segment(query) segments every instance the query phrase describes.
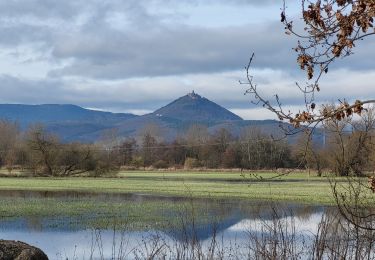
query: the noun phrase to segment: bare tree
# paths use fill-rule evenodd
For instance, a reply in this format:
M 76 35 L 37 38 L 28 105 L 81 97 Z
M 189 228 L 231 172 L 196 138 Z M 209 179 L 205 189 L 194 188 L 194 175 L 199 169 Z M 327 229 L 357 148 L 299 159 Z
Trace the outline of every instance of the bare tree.
M 155 161 L 156 153 L 156 148 L 157 142 L 154 136 L 151 135 L 151 133 L 145 133 L 142 138 L 142 153 L 144 165 L 144 167 L 149 166 Z
M 245 168 L 256 169 L 272 169 L 287 167 L 290 160 L 290 151 L 288 146 L 284 140 L 275 141 L 270 137 L 261 131 L 261 129 L 256 127 L 246 127 L 243 131 L 240 139 L 242 150 L 242 164 Z
M 323 151 L 323 148 L 311 140 L 312 136 L 307 133 L 303 133 L 298 139 L 294 147 L 294 154 L 296 158 L 296 161 L 300 161 L 302 157 L 301 165 L 308 169 L 309 173 L 311 168 L 316 171 L 318 176 L 322 176 L 324 167 L 326 163 L 325 162 L 325 155 Z
M 327 158 L 330 162 L 331 169 L 339 176 L 346 176 L 353 174 L 357 176 L 363 176 L 364 171 L 370 166 L 371 156 L 375 147 L 372 139 L 374 135 L 375 125 L 374 108 L 370 108 L 356 119 L 351 118 L 347 118 L 341 121 L 333 119 L 329 121 L 325 121 L 323 125 L 325 134 L 327 138 Z
M 61 147 L 58 160 L 56 169 L 58 172 L 57 174 L 60 176 L 70 176 L 84 173 L 90 171 L 95 171 L 96 169 L 97 161 L 94 154 L 94 149 L 89 145 L 78 143 L 73 143 L 69 144 L 61 144 Z
M 277 115 L 280 120 L 288 121 L 296 127 L 300 127 L 301 124 L 306 124 L 314 127 L 324 120 L 335 118 L 339 120 L 352 116 L 354 114 L 361 114 L 364 109 L 364 105 L 370 103 L 375 103 L 375 100 L 357 100 L 352 104 L 346 101 L 340 101 L 338 105 L 317 109 L 315 102 L 315 92 L 320 90 L 319 81 L 323 74 L 328 73 L 329 65 L 338 58 L 352 55 L 356 42 L 374 34 L 373 23 L 375 16 L 375 2 L 366 0 L 301 0 L 304 29 L 301 33 L 295 30 L 294 21 L 289 20 L 286 13 L 287 9 L 285 1 L 282 9 L 281 18 L 281 22 L 285 24 L 285 29 L 287 34 L 296 36 L 299 40 L 295 50 L 298 55 L 297 62 L 302 70 L 306 70 L 309 82 L 304 86 L 297 83 L 297 86 L 305 96 L 304 100 L 305 104 L 305 110 L 295 113 L 286 110 L 282 107 L 278 94 L 272 102 L 261 95 L 255 82 L 250 74 L 250 68 L 254 58 L 254 54 L 252 55 L 246 68 L 247 73 L 247 77 L 246 81 L 240 83 L 250 85 L 246 93 L 252 94 L 255 99 L 253 103 L 260 104 Z
M 127 138 L 120 144 L 119 148 L 121 160 L 121 164 L 124 165 L 130 165 L 133 160 L 133 158 L 137 149 L 137 143 L 135 139 L 133 138 Z
M 57 136 L 47 133 L 42 125 L 35 125 L 30 127 L 26 135 L 26 137 L 31 156 L 31 167 L 37 172 L 41 172 L 47 175 L 53 176 L 57 174 L 55 167 L 56 167 L 59 154 L 59 142 Z
M 35 125 L 30 127 L 26 134 L 26 142 L 28 149 L 27 151 L 29 167 L 33 170 L 35 174 L 64 177 L 90 172 L 97 174 L 101 174 L 115 169 L 112 164 L 112 160 L 108 161 L 107 157 L 103 150 L 99 146 L 77 143 L 61 143 L 57 136 L 49 133 L 40 125 Z
M 333 130 L 333 139 L 337 145 L 334 154 L 337 167 L 336 171 L 341 175 L 347 176 L 348 180 L 340 189 L 340 182 L 332 181 L 332 188 L 337 204 L 345 217 L 356 227 L 367 229 L 374 229 L 374 214 L 370 206 L 374 197 L 369 193 L 369 189 L 375 192 L 375 177 L 369 178 L 369 186 L 356 176 L 363 171 L 364 165 L 371 153 L 372 123 L 371 114 L 367 114 L 366 104 L 375 103 L 375 99 L 359 100 L 350 103 L 346 100 L 339 100 L 339 104 L 322 106 L 319 110 L 316 105 L 316 92 L 320 91 L 321 87 L 319 83 L 322 76 L 329 71 L 329 66 L 339 58 L 347 57 L 352 54 L 357 42 L 375 34 L 373 25 L 375 16 L 375 1 L 371 0 L 300 0 L 302 10 L 301 14 L 304 27 L 304 32 L 298 32 L 293 20 L 289 20 L 286 12 L 287 8 L 285 0 L 281 14 L 281 21 L 285 26 L 286 34 L 295 36 L 299 39 L 295 50 L 297 54 L 297 63 L 301 69 L 307 72 L 307 83 L 302 85 L 298 83 L 296 85 L 304 96 L 304 110 L 296 113 L 285 109 L 282 105 L 279 96 L 275 94 L 275 100 L 270 100 L 261 95 L 259 88 L 250 72 L 255 55 L 252 55 L 246 68 L 246 81 L 239 83 L 248 85 L 247 94 L 251 94 L 253 98 L 253 103 L 261 105 L 272 112 L 282 121 L 286 121 L 293 125 L 293 128 L 283 127 L 286 134 L 294 134 L 299 131 L 305 131 L 306 126 L 311 127 L 310 136 L 319 124 L 324 124 L 329 130 Z M 356 114 L 368 119 L 360 124 L 353 123 L 353 118 Z M 352 133 L 348 134 L 346 125 L 352 125 Z M 355 173 L 353 177 L 350 173 Z
M 318 72 L 313 85 L 310 85 L 310 91 L 319 90 L 318 82 L 322 74 L 328 72 L 328 67 L 336 58 L 350 56 L 353 52 L 352 50 L 355 46 L 356 42 L 374 34 L 373 24 L 375 15 L 375 2 L 366 0 L 302 0 L 302 15 L 305 25 L 304 32 L 300 32 L 296 31 L 292 21 L 289 21 L 286 15 L 286 8 L 285 0 L 281 16 L 281 22 L 285 24 L 286 33 L 296 35 L 300 40 L 295 50 L 298 54 L 297 62 L 303 70 L 307 71 L 308 79 L 313 79 L 317 67 Z
M 16 160 L 17 148 L 20 133 L 18 125 L 16 123 L 7 121 L 5 120 L 1 120 L 0 123 L 0 165 L 5 165 L 8 169 L 10 172 Z
M 202 154 L 202 146 L 208 143 L 209 137 L 208 129 L 206 126 L 198 124 L 194 124 L 190 126 L 185 135 L 186 140 L 188 148 L 188 156 L 196 159 L 201 160 Z

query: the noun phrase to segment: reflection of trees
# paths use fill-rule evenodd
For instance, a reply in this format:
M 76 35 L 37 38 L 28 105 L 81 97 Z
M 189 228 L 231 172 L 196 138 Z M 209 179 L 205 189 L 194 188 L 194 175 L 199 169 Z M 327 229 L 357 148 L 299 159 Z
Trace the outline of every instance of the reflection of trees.
M 315 235 L 315 240 L 313 245 L 314 259 L 323 259 L 327 258 L 332 259 L 374 259 L 375 234 L 372 230 L 361 229 L 360 227 L 353 225 L 339 214 L 337 211 L 329 211 L 324 214 L 320 223 L 318 231 Z
M 314 213 L 319 212 L 323 212 L 323 207 L 311 206 L 302 206 L 298 207 L 295 207 L 293 211 L 294 212 L 294 216 L 303 221 L 308 221 Z M 325 210 L 328 210 L 326 207 Z
M 325 210 L 319 223 L 317 223 L 317 231 L 307 229 L 305 233 L 298 229 L 297 215 L 290 214 L 291 211 L 286 208 L 272 207 L 267 211 L 271 211 L 271 217 L 268 219 L 261 217 L 258 222 L 250 223 L 248 234 L 248 255 L 256 258 L 258 255 L 260 259 L 374 259 L 375 255 L 375 235 L 374 231 L 362 229 L 353 225 L 340 215 L 336 208 L 329 208 Z

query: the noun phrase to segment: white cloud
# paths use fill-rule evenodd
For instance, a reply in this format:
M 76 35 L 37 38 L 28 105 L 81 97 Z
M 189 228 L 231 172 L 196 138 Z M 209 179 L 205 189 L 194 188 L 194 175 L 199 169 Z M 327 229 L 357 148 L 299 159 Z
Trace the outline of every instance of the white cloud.
M 246 120 L 257 120 L 272 119 L 277 120 L 277 117 L 270 111 L 263 108 L 256 108 L 248 109 L 244 108 L 242 109 L 228 109 L 232 112 L 237 115 Z
M 148 114 L 153 112 L 153 110 L 137 109 L 127 109 L 129 110 L 118 111 L 121 112 L 129 113 L 133 114 L 138 115 L 143 115 Z

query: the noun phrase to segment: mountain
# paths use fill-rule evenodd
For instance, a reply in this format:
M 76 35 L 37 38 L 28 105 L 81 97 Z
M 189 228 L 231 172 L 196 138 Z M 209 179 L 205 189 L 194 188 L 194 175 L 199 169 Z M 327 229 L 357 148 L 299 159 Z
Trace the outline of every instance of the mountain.
M 199 122 L 203 122 L 208 123 L 222 121 L 228 121 L 243 120 L 242 118 L 213 102 L 197 94 L 193 92 L 181 97 L 169 104 L 155 111 L 153 115 L 160 117 L 164 117 L 184 121 Z
M 137 116 L 123 113 L 114 113 L 85 109 L 75 105 L 60 105 L 56 104 L 34 105 L 12 104 L 0 104 L 0 118 L 13 121 L 17 121 L 21 126 L 27 126 L 28 124 L 37 122 L 46 124 L 63 122 L 67 123 L 76 122 L 116 122 L 120 120 L 126 120 Z
M 274 134 L 280 132 L 279 126 L 279 122 L 272 120 L 245 120 L 219 105 L 193 92 L 181 97 L 152 113 L 141 116 L 137 116 L 132 114 L 104 112 L 87 109 L 74 105 L 56 105 L 52 104 L 44 105 L 0 104 L 0 119 L 4 119 L 18 122 L 23 130 L 32 123 L 40 123 L 44 124 L 47 130 L 56 134 L 64 141 L 68 142 L 73 141 L 94 142 L 101 138 L 105 132 L 110 129 L 116 129 L 118 136 L 123 138 L 131 136 L 135 137 L 140 134 L 142 130 L 148 127 L 152 127 L 157 128 L 165 140 L 171 140 L 178 136 L 183 135 L 191 125 L 196 124 L 206 125 L 209 132 L 213 133 L 221 128 L 226 128 L 235 135 L 239 135 L 247 126 L 256 126 L 265 133 Z

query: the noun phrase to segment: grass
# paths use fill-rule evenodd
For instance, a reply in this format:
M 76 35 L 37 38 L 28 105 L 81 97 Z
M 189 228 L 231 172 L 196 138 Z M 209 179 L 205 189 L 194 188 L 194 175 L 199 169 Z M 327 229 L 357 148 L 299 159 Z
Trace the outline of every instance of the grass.
M 329 205 L 334 204 L 329 183 L 326 177 L 309 176 L 305 173 L 292 173 L 281 178 L 266 180 L 270 177 L 275 176 L 275 173 L 259 173 L 258 176 L 263 177 L 263 181 L 248 176 L 242 177 L 239 172 L 230 173 L 200 172 L 120 172 L 117 178 L 89 178 L 85 177 L 63 178 L 0 178 L 0 190 L 27 190 L 50 191 L 74 191 L 95 192 L 118 193 L 131 193 L 199 198 L 231 199 L 252 200 L 265 200 L 295 202 L 310 204 L 318 204 Z
M 189 207 L 187 202 L 179 204 L 163 201 L 147 201 L 136 203 L 129 201 L 117 202 L 111 201 L 98 201 L 94 199 L 81 199 L 37 198 L 1 198 L 0 218 L 4 220 L 13 220 L 23 216 L 29 224 L 28 225 L 33 226 L 36 219 L 40 220 L 38 224 L 48 228 L 66 226 L 70 229 L 79 228 L 106 228 L 110 225 L 126 225 L 128 229 L 140 229 L 149 227 L 160 228 L 168 224 L 173 224 L 174 216 L 185 207 Z M 207 215 L 199 220 L 203 221 L 208 221 Z M 197 210 L 203 206 L 196 204 Z
M 267 206 L 269 201 L 273 203 L 290 202 L 295 202 L 308 205 L 335 205 L 331 191 L 329 180 L 325 177 L 310 176 L 306 173 L 292 173 L 281 178 L 270 179 L 276 173 L 258 173 L 257 176 L 264 179 L 255 178 L 248 174 L 243 176 L 238 172 L 140 172 L 133 171 L 118 173 L 117 177 L 99 178 L 80 177 L 62 178 L 45 177 L 41 178 L 12 177 L 0 178 L 0 191 L 60 191 L 69 193 L 78 192 L 70 197 L 29 197 L 1 195 L 0 206 L 0 219 L 12 219 L 20 217 L 43 219 L 41 223 L 50 223 L 54 225 L 66 225 L 66 216 L 70 219 L 71 225 L 83 225 L 87 227 L 105 227 L 109 222 L 123 221 L 136 229 L 150 225 L 154 227 L 161 226 L 168 222 L 176 221 L 175 216 L 185 209 L 191 207 L 189 200 L 176 200 L 170 199 L 150 201 L 151 200 L 133 201 L 125 199 L 105 199 L 90 194 L 94 193 L 125 194 L 130 193 L 154 195 L 171 197 L 206 198 L 211 200 L 193 200 L 201 222 L 221 214 L 230 214 L 235 209 L 227 208 L 222 209 L 221 200 L 230 200 L 226 207 L 238 207 L 250 214 L 254 211 L 250 204 Z M 344 184 L 346 179 L 337 179 Z M 79 192 L 89 192 L 84 195 Z M 47 221 L 52 217 L 53 221 Z

